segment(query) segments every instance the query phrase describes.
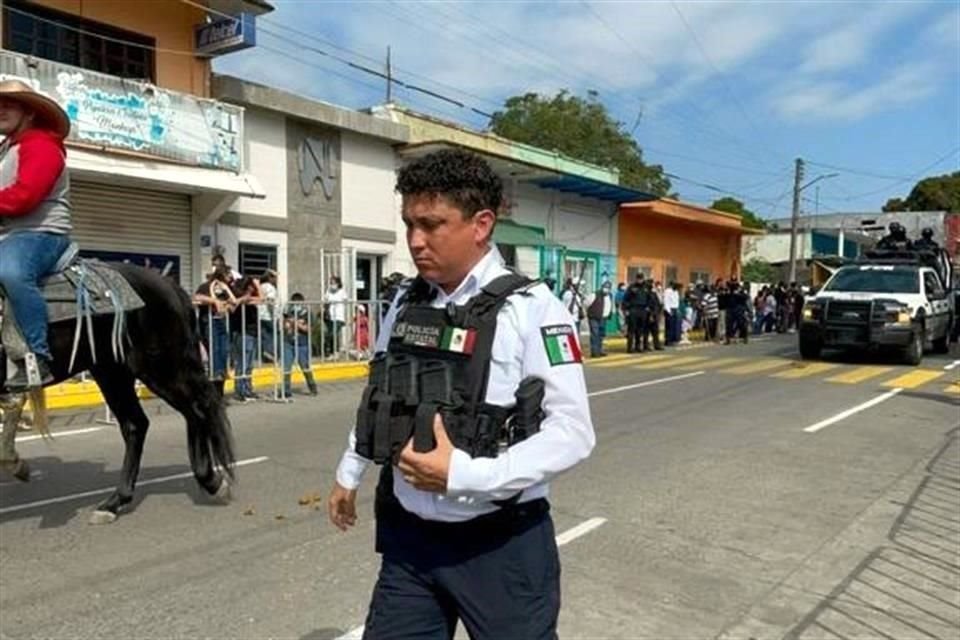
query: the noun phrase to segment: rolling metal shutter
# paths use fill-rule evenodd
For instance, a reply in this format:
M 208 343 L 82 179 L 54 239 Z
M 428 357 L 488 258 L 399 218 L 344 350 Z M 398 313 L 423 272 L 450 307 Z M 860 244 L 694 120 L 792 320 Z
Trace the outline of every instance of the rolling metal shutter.
M 73 207 L 73 238 L 84 250 L 179 257 L 180 283 L 187 288 L 192 290 L 192 204 L 190 195 L 156 191 L 147 189 L 103 184 L 73 179 L 71 183 L 71 200 Z

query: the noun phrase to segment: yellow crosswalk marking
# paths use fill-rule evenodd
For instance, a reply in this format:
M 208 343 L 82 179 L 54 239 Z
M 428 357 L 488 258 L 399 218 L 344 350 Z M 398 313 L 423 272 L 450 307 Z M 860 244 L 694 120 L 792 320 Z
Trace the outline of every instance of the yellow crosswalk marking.
M 882 386 L 890 388 L 897 388 L 912 389 L 923 385 L 943 376 L 946 372 L 942 371 L 919 369 L 900 376 L 884 383 Z
M 725 366 L 740 362 L 743 360 L 742 358 L 728 357 L 726 358 L 722 358 L 708 359 L 702 362 L 695 364 L 691 364 L 675 367 L 679 370 L 695 370 Z
M 781 360 L 759 360 L 735 367 L 722 370 L 722 373 L 727 373 L 743 375 L 768 371 L 774 369 L 789 365 L 792 361 L 785 359 Z
M 812 363 L 796 363 L 790 370 L 773 374 L 772 377 L 784 379 L 795 379 L 807 377 L 819 374 L 836 368 L 838 365 L 833 363 L 816 362 Z
M 633 354 L 613 354 L 600 358 L 589 358 L 585 360 L 585 364 L 592 365 L 605 364 L 613 362 L 621 361 L 628 358 L 633 358 Z
M 634 368 L 644 370 L 667 368 L 671 368 L 675 366 L 689 364 L 706 360 L 706 357 L 697 357 L 690 356 L 686 357 L 682 357 L 651 362 L 642 362 Z
M 960 380 L 953 382 L 944 389 L 944 392 L 950 394 L 955 394 L 960 395 Z
M 605 368 L 624 367 L 649 362 L 671 358 L 673 356 L 665 355 L 639 356 L 631 354 L 629 358 L 624 359 L 611 362 L 599 362 L 592 367 L 597 368 Z
M 857 384 L 886 373 L 893 370 L 893 367 L 875 366 L 862 366 L 827 379 L 828 382 L 848 384 Z

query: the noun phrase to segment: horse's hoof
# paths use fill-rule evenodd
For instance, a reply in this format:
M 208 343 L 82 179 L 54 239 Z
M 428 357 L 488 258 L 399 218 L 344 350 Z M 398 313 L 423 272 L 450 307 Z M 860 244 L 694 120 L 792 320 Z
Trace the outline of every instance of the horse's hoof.
M 218 489 L 212 498 L 217 504 L 226 505 L 230 503 L 232 499 L 232 489 L 230 483 L 226 478 L 222 478 Z
M 102 510 L 99 509 L 92 512 L 88 522 L 92 525 L 101 525 L 113 523 L 117 519 L 118 515 L 110 511 Z
M 13 467 L 12 474 L 14 478 L 21 482 L 29 482 L 30 478 L 30 469 L 28 464 L 24 459 L 19 458 Z

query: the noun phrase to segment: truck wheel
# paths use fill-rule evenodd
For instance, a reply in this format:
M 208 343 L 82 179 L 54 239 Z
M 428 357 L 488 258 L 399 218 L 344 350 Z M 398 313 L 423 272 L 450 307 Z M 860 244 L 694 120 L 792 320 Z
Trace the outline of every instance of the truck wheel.
M 822 341 L 816 338 L 808 337 L 801 337 L 799 343 L 799 349 L 802 360 L 814 360 L 819 359 L 822 351 Z
M 914 333 L 912 337 L 910 346 L 908 346 L 904 354 L 904 359 L 907 365 L 918 366 L 921 362 L 923 357 L 925 340 L 924 329 L 918 328 Z

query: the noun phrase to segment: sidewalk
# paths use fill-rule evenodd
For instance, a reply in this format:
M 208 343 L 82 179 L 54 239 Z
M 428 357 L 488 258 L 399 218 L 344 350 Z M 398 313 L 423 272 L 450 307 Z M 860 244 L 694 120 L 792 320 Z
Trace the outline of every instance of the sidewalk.
M 88 381 L 66 382 L 46 388 L 47 407 L 51 410 L 93 408 L 103 405 L 104 401 L 96 382 Z M 366 361 L 321 363 L 313 365 L 314 378 L 319 382 L 326 382 L 356 379 L 367 376 L 368 366 Z M 254 369 L 252 377 L 254 388 L 258 390 L 272 389 L 275 384 L 282 383 L 282 373 L 273 366 Z M 141 399 L 154 398 L 153 394 L 144 387 L 138 386 L 138 395 Z M 304 380 L 302 373 L 297 368 L 292 374 L 293 384 L 303 384 Z M 233 393 L 235 380 L 231 379 L 225 383 L 225 394 Z
M 104 405 L 103 397 L 95 382 L 89 381 L 70 381 L 46 388 L 47 407 L 51 410 L 61 410 L 94 408 Z M 313 365 L 314 378 L 319 382 L 345 381 L 366 377 L 368 373 L 368 365 L 366 361 L 354 361 L 350 362 L 326 362 Z M 252 376 L 254 388 L 260 391 L 272 389 L 275 384 L 282 383 L 282 374 L 274 367 L 255 368 Z M 624 352 L 626 347 L 626 338 L 617 336 L 605 338 L 604 348 L 610 352 Z M 304 378 L 298 368 L 292 373 L 292 380 L 295 385 L 304 383 Z M 138 386 L 138 396 L 142 399 L 154 398 L 153 394 L 144 387 Z M 702 344 L 702 333 L 692 332 L 689 335 L 693 345 Z M 231 379 L 226 382 L 225 393 L 233 393 L 235 380 Z M 684 345 L 688 348 L 692 345 Z

